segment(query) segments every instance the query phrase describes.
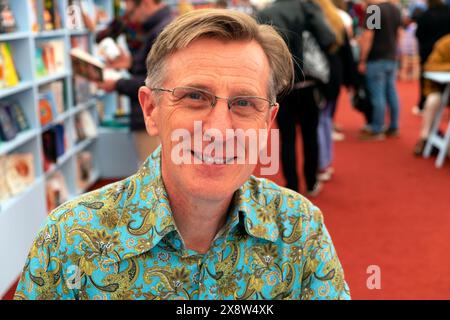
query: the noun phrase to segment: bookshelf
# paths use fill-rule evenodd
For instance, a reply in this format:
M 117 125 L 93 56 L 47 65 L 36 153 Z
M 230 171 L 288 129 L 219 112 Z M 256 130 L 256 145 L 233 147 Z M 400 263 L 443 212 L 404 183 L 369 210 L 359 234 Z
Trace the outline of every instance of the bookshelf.
M 10 0 L 9 3 L 17 24 L 16 30 L 11 33 L 0 34 L 0 43 L 9 43 L 14 62 L 20 80 L 17 85 L 0 89 L 0 102 L 16 101 L 22 108 L 29 123 L 29 129 L 19 133 L 12 140 L 0 142 L 0 157 L 17 153 L 31 153 L 34 159 L 35 179 L 28 187 L 19 194 L 0 203 L 0 298 L 16 280 L 22 269 L 31 244 L 39 229 L 45 221 L 48 212 L 46 202 L 46 182 L 57 172 L 61 172 L 65 179 L 70 198 L 86 191 L 101 175 L 99 159 L 99 138 L 91 137 L 76 142 L 75 133 L 75 119 L 81 112 L 89 112 L 96 123 L 98 123 L 97 104 L 98 100 L 104 100 L 109 103 L 115 102 L 113 95 L 108 94 L 96 97 L 95 92 L 79 101 L 76 96 L 78 91 L 73 80 L 69 52 L 73 37 L 86 37 L 91 51 L 94 46 L 94 35 L 86 30 L 71 30 L 66 23 L 66 10 L 70 0 L 55 0 L 61 19 L 61 27 L 55 30 L 36 32 L 32 31 L 33 9 L 30 0 Z M 55 115 L 49 124 L 41 125 L 39 106 L 39 95 L 41 88 L 56 81 L 62 81 L 63 90 L 64 110 Z M 50 72 L 44 75 L 38 75 L 37 68 L 36 50 L 43 43 L 56 40 L 64 44 L 64 68 L 56 72 Z M 49 169 L 44 170 L 43 140 L 42 134 L 57 124 L 62 124 L 64 128 L 65 142 L 64 152 Z M 76 184 L 77 164 L 77 156 L 86 151 L 91 152 L 93 168 L 87 184 L 81 187 Z M 109 19 L 113 17 L 113 0 L 82 0 L 90 4 L 103 7 Z

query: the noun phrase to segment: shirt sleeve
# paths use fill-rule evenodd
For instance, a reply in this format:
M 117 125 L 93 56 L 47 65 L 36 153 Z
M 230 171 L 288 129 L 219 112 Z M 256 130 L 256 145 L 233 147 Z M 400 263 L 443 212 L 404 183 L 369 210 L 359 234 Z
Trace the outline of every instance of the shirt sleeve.
M 350 300 L 350 290 L 344 278 L 344 273 L 333 244 L 329 233 L 323 222 L 323 218 L 322 214 L 318 208 L 312 206 L 312 219 L 306 230 L 307 236 L 305 246 L 306 253 L 303 271 L 302 292 L 301 298 L 311 300 Z
M 59 245 L 61 239 L 61 235 L 56 225 L 48 223 L 39 233 L 31 248 L 18 284 L 14 299 L 17 300 L 44 300 L 67 299 L 75 299 L 73 291 L 68 288 L 64 276 L 62 258 L 57 256 L 56 252 L 60 250 Z

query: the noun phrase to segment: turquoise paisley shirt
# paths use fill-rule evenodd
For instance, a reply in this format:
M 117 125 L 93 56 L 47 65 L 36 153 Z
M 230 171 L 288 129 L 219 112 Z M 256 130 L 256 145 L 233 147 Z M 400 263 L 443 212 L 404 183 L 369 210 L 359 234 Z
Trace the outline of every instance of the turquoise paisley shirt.
M 344 274 L 320 211 L 300 194 L 279 186 L 268 180 L 251 176 L 245 184 L 236 191 L 228 213 L 226 224 L 217 235 L 208 252 L 202 254 L 186 249 L 172 217 L 171 209 L 161 176 L 160 165 L 161 146 L 149 157 L 136 174 L 124 180 L 83 195 L 62 205 L 50 214 L 45 225 L 38 235 L 30 251 L 14 299 L 350 299 L 349 289 L 344 279 Z

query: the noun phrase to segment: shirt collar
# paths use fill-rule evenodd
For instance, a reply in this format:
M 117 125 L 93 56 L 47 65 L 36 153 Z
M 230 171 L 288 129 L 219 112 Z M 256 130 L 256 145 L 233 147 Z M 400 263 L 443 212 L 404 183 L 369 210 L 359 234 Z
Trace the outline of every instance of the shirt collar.
M 178 232 L 172 214 L 168 198 L 161 175 L 160 165 L 161 159 L 161 145 L 147 159 L 136 174 L 128 178 L 128 183 L 126 189 L 122 191 L 127 195 L 123 205 L 121 216 L 116 228 L 120 235 L 120 243 L 116 249 L 117 255 L 111 259 L 116 262 L 147 252 L 157 245 L 165 236 L 172 232 Z M 280 193 L 275 193 L 270 197 L 263 192 L 262 180 L 252 176 L 235 192 L 230 210 L 230 217 L 224 231 L 228 233 L 239 224 L 244 226 L 247 233 L 252 236 L 274 242 L 278 239 L 279 233 L 275 217 L 277 210 L 273 207 L 279 205 Z

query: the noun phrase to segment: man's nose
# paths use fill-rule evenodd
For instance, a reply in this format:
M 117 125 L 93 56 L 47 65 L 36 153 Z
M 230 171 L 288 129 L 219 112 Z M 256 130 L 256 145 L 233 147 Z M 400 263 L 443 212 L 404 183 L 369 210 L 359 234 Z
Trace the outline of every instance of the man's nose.
M 230 111 L 228 107 L 228 101 L 225 99 L 217 99 L 216 103 L 209 114 L 205 120 L 204 127 L 205 130 L 210 129 L 216 129 L 220 131 L 225 137 L 226 129 L 233 129 L 233 125 L 232 116 Z

